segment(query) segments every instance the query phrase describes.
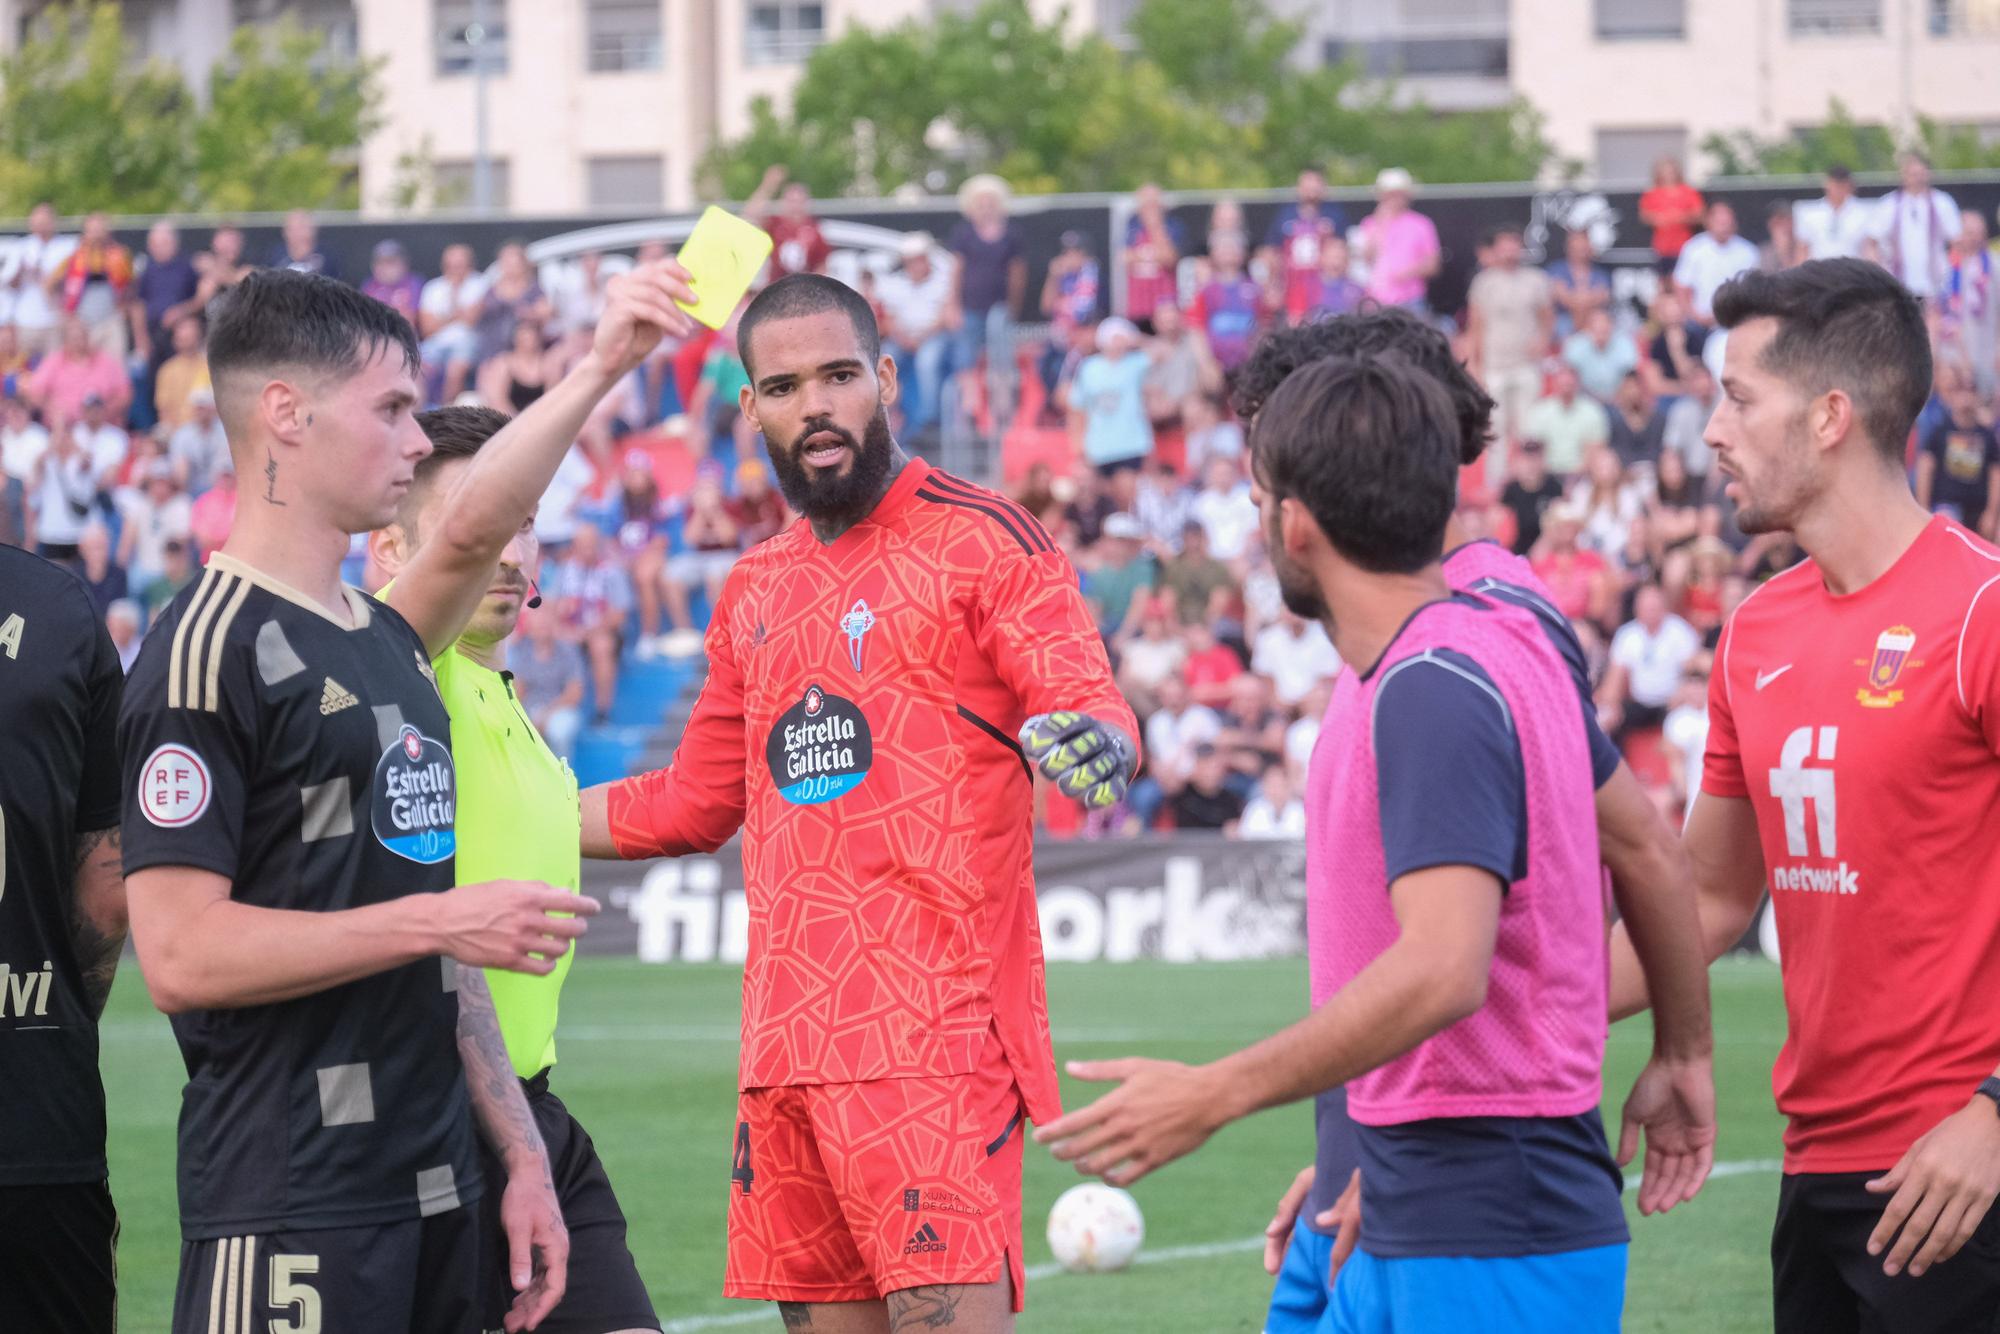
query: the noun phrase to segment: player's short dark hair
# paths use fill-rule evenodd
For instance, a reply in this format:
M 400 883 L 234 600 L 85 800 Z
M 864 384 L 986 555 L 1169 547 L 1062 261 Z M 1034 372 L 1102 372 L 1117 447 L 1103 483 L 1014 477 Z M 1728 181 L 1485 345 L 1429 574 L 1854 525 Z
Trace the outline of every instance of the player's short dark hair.
M 414 374 L 421 365 L 416 336 L 409 323 L 391 308 L 338 281 L 323 276 L 282 269 L 256 270 L 222 296 L 209 336 L 207 359 L 220 398 L 231 380 L 290 366 L 338 378 L 352 376 L 371 358 L 386 349 L 400 350 L 405 366 Z
M 442 467 L 453 462 L 468 459 L 513 419 L 506 414 L 490 407 L 466 405 L 450 405 L 416 413 L 416 421 L 432 445 L 432 452 L 417 463 L 412 484 L 399 508 L 398 522 L 414 537 L 415 520 L 425 501 L 429 487 Z
M 1393 353 L 1438 382 L 1450 397 L 1459 429 L 1461 465 L 1476 462 L 1488 445 L 1495 402 L 1454 355 L 1446 335 L 1407 310 L 1393 307 L 1315 320 L 1267 332 L 1258 339 L 1245 362 L 1237 369 L 1231 391 L 1236 412 L 1246 420 L 1255 417 L 1281 383 L 1300 367 L 1330 356 L 1365 358 Z
M 866 361 L 872 368 L 880 355 L 880 332 L 871 306 L 861 294 L 840 280 L 817 274 L 797 272 L 772 282 L 752 301 L 739 320 L 737 339 L 738 354 L 754 382 L 750 348 L 754 329 L 766 321 L 800 318 L 836 310 L 845 313 L 852 323 Z
M 1461 436 L 1450 397 L 1434 378 L 1398 355 L 1327 357 L 1303 367 L 1285 379 L 1266 403 L 1253 428 L 1251 445 L 1259 482 L 1274 499 L 1295 498 L 1305 506 L 1336 551 L 1360 568 L 1379 573 L 1411 573 L 1437 560 L 1454 506 Z
M 1813 398 L 1839 387 L 1853 400 L 1862 427 L 1884 459 L 1901 468 L 1909 434 L 1930 393 L 1934 366 L 1921 302 L 1885 269 L 1861 259 L 1842 258 L 1811 261 L 1776 273 L 1748 272 L 1724 284 L 1715 295 L 1714 315 L 1725 330 L 1762 317 L 1775 320 L 1779 329 L 1762 354 L 1761 366 Z

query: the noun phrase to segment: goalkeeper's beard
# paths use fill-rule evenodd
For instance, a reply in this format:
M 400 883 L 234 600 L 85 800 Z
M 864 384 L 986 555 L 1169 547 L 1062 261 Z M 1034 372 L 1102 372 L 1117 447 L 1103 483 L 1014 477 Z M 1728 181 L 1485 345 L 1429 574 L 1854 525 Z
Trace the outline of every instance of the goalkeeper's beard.
M 880 499 L 894 456 L 895 446 L 885 406 L 878 405 L 860 440 L 826 418 L 808 421 L 788 448 L 769 449 L 772 467 L 781 493 L 796 512 L 819 523 L 854 521 L 866 517 Z M 820 432 L 838 435 L 851 451 L 852 463 L 844 474 L 816 470 L 802 460 L 807 438 Z

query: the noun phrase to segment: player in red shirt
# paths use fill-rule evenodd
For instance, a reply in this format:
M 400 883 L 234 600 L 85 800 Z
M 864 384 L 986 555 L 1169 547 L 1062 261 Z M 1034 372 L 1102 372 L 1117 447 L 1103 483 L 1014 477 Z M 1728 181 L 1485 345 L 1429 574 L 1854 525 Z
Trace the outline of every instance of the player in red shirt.
M 866 301 L 835 279 L 799 274 L 770 285 L 744 313 L 739 338 L 751 379 L 742 408 L 766 438 L 783 493 L 804 519 L 747 553 L 728 577 L 706 637 L 710 673 L 672 766 L 584 794 L 585 855 L 635 858 L 715 850 L 740 827 L 751 918 L 725 1293 L 781 1302 L 788 1327 L 876 1330 L 953 1323 L 978 1331 L 1010 1330 L 1023 1296 L 1020 1238 L 1022 1118 L 1043 1122 L 1059 1113 L 1032 876 L 1031 761 L 1065 793 L 1101 807 L 1119 799 L 1137 762 L 1136 730 L 1069 562 L 1025 509 L 901 454 L 885 416 L 898 387 Z
M 1810 557 L 1753 592 L 1729 620 L 1717 648 L 1702 787 L 1686 832 L 1710 957 L 1740 938 L 1768 885 L 1777 922 L 1789 1029 L 1772 1081 L 1789 1129 L 1772 1251 L 1777 1334 L 1863 1330 L 1894 1334 L 1992 1329 L 2000 1305 L 2000 1216 L 1989 1212 L 2000 1181 L 2000 765 L 2000 551 L 1915 503 L 1901 452 L 1932 379 L 1923 309 L 1888 273 L 1863 261 L 1840 259 L 1739 278 L 1720 290 L 1715 312 L 1729 334 L 1722 400 L 1706 432 L 1746 533 L 1789 531 Z M 1635 982 L 1614 964 L 1614 1008 L 1635 1004 Z

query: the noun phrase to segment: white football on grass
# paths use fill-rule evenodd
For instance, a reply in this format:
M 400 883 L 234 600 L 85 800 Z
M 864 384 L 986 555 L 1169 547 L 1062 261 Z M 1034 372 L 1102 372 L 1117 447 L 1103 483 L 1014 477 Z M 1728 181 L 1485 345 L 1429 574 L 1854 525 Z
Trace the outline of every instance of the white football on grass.
M 1051 1210 L 1046 1234 L 1055 1259 L 1070 1272 L 1105 1272 L 1118 1270 L 1130 1263 L 1142 1244 L 1144 1233 L 1143 1215 L 1135 1199 L 1125 1190 L 1094 1182 L 1075 1186 L 1059 1197 Z

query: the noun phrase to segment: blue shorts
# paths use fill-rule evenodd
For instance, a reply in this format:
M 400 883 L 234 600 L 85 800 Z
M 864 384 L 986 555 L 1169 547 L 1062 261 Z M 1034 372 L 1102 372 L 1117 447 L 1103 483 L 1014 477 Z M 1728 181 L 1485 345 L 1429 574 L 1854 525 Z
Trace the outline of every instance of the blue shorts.
M 1622 1244 L 1559 1253 L 1501 1258 L 1439 1257 L 1377 1258 L 1358 1248 L 1345 1264 L 1336 1283 L 1326 1330 L 1333 1334 L 1455 1334 L 1476 1328 L 1483 1334 L 1541 1334 L 1554 1329 L 1570 1334 L 1617 1334 L 1621 1326 L 1628 1246 Z
M 1331 1287 L 1327 1277 L 1334 1237 L 1316 1232 L 1301 1223 L 1295 1227 L 1280 1270 L 1277 1276 L 1264 1329 L 1265 1334 L 1332 1334 Z

